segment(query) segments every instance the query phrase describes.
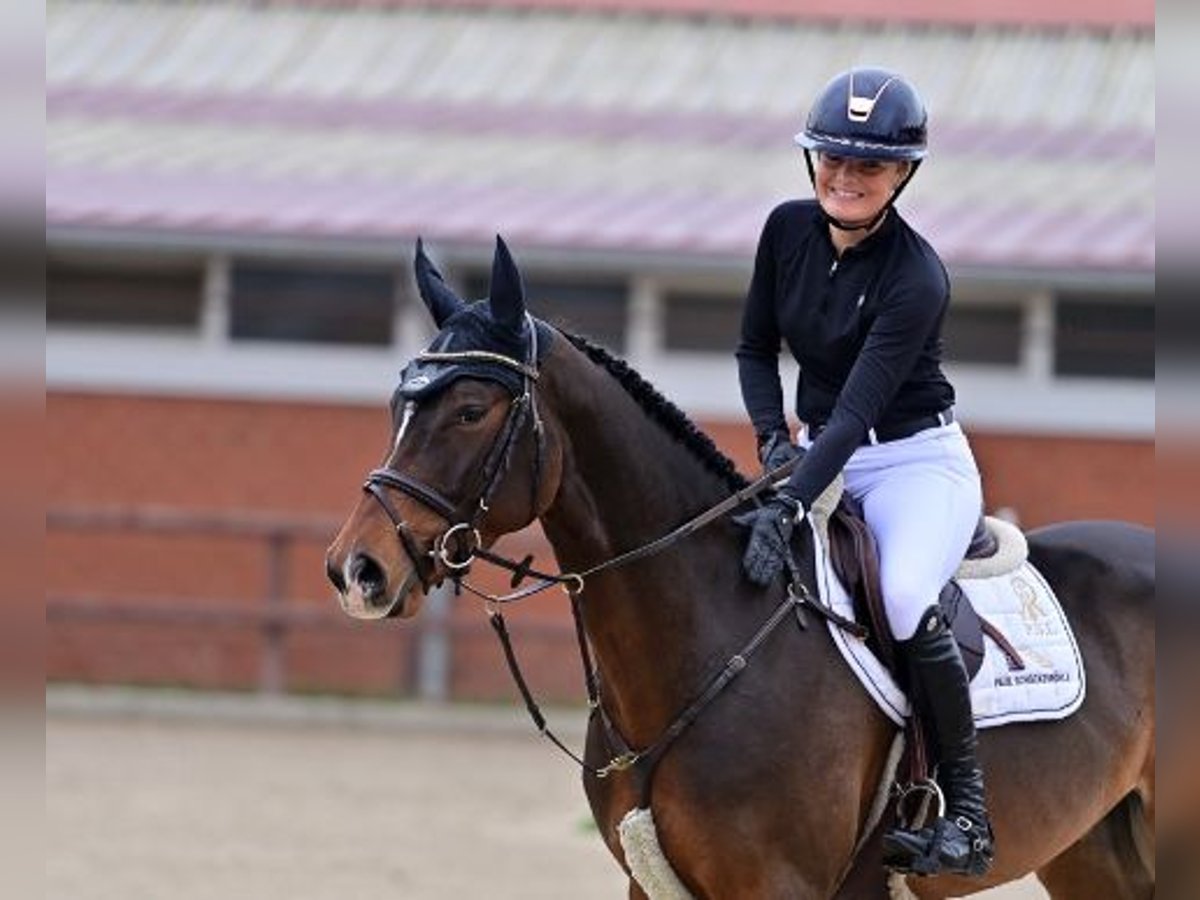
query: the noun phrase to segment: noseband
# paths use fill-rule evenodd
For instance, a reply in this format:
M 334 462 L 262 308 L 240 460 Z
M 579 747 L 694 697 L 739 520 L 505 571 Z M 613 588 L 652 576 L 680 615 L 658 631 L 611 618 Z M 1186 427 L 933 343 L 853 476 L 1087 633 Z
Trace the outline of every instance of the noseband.
M 478 527 L 489 510 L 489 503 L 509 466 L 516 441 L 527 419 L 531 419 L 535 442 L 534 476 L 531 482 L 531 510 L 534 518 L 537 513 L 536 501 L 544 452 L 544 429 L 536 407 L 534 388 L 539 375 L 537 368 L 537 329 L 527 313 L 530 338 L 527 362 L 522 362 L 502 354 L 476 350 L 449 352 L 424 351 L 416 357 L 416 361 L 452 364 L 470 362 L 503 366 L 517 371 L 522 377 L 523 392 L 512 400 L 504 422 L 487 453 L 482 468 L 482 488 L 475 500 L 456 503 L 435 488 L 411 475 L 386 466 L 370 471 L 362 489 L 375 499 L 391 521 L 407 555 L 418 572 L 433 559 L 457 577 L 467 570 L 483 547 Z M 449 527 L 435 539 L 431 551 L 421 551 L 408 525 L 389 499 L 385 489 L 399 490 L 449 522 Z M 452 555 L 451 542 L 457 545 L 458 555 Z

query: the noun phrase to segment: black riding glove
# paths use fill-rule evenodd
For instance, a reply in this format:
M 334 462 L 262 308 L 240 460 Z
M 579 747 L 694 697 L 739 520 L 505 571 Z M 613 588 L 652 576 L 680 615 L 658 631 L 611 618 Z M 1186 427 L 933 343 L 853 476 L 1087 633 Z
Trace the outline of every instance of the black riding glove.
M 791 442 L 789 432 L 780 430 L 765 436 L 760 436 L 758 454 L 765 474 L 788 462 L 792 459 L 803 455 L 804 451 Z
M 788 555 L 790 543 L 795 525 L 806 515 L 802 505 L 782 490 L 764 506 L 732 518 L 735 523 L 751 530 L 742 563 L 747 577 L 756 585 L 765 586 L 771 583 L 784 567 Z

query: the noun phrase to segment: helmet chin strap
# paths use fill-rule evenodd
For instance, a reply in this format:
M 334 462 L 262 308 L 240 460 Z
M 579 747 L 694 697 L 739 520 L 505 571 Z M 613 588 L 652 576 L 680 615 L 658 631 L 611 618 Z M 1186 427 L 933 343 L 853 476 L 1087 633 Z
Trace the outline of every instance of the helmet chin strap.
M 834 227 L 843 231 L 865 231 L 869 232 L 881 222 L 915 174 L 922 160 L 912 160 L 908 173 L 892 193 L 888 201 L 874 217 L 864 223 L 849 223 L 835 218 L 822 208 L 822 212 L 829 223 Z M 804 157 L 812 185 L 816 194 L 816 184 L 815 169 L 809 149 L 804 147 Z

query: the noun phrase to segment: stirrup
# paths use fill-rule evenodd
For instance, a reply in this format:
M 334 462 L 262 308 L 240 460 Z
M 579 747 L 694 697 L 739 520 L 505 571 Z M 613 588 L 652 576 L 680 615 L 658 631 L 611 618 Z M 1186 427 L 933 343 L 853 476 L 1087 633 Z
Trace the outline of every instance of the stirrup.
M 883 840 L 884 866 L 901 874 L 912 874 L 918 859 L 927 855 L 933 839 L 933 824 L 947 813 L 944 792 L 934 779 L 926 777 L 906 785 L 895 784 L 893 789 L 896 797 L 895 813 L 896 823 L 885 832 Z
M 982 877 L 990 868 L 993 856 L 991 827 L 985 823 L 986 833 L 982 833 L 969 819 L 961 815 L 951 819 L 940 818 L 933 825 L 916 832 L 890 832 L 884 839 L 884 865 L 898 873 L 929 877 L 945 874 L 950 874 L 968 877 Z M 959 835 L 967 842 L 966 847 L 953 847 Z M 947 854 L 956 849 L 966 851 L 961 854 Z
M 946 817 L 947 804 L 944 792 L 939 784 L 930 776 L 903 786 L 897 783 L 894 788 L 896 799 L 895 812 L 899 830 L 915 833 L 932 825 L 937 819 Z M 913 798 L 919 798 L 920 802 L 914 808 L 910 808 Z M 934 803 L 934 810 L 929 808 Z
M 911 821 L 906 824 L 902 821 L 885 833 L 883 840 L 883 864 L 897 873 L 924 876 L 951 874 L 979 878 L 989 870 L 994 854 L 994 834 L 986 816 L 979 825 L 962 813 L 947 817 L 942 809 L 934 820 L 924 816 L 928 803 L 927 799 L 920 811 L 920 826 Z

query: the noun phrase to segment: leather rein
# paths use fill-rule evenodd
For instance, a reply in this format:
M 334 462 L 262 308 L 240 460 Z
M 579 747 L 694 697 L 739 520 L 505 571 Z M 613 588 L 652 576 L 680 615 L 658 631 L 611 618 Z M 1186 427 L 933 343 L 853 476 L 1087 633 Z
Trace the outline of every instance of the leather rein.
M 507 416 L 483 462 L 481 491 L 474 503 L 454 503 L 433 487 L 408 474 L 386 466 L 370 471 L 362 489 L 375 499 L 392 522 L 403 547 L 416 570 L 441 562 L 459 590 L 463 588 L 485 600 L 487 615 L 503 649 L 507 665 L 537 730 L 590 775 L 602 779 L 637 765 L 643 772 L 643 793 L 648 793 L 652 768 L 676 739 L 747 665 L 751 656 L 793 609 L 799 614 L 804 605 L 837 624 L 844 624 L 836 613 L 816 601 L 791 564 L 786 596 L 754 634 L 649 746 L 635 752 L 623 739 L 605 710 L 583 623 L 581 601 L 588 578 L 659 553 L 769 489 L 792 471 L 799 461 L 793 458 L 662 536 L 578 572 L 547 573 L 531 568 L 532 554 L 518 562 L 483 547 L 478 528 L 489 509 L 488 504 L 507 471 L 517 439 L 526 421 L 531 419 L 536 448 L 530 501 L 535 514 L 544 450 L 544 428 L 536 407 L 537 332 L 530 320 L 531 343 L 527 362 L 484 351 L 422 352 L 417 361 L 446 362 L 485 362 L 510 368 L 522 374 L 523 392 L 512 401 Z M 600 716 L 611 747 L 618 751 L 604 766 L 590 766 L 551 732 L 522 672 L 500 607 L 560 585 L 569 596 L 583 668 L 589 709 Z M 432 549 L 421 552 L 411 530 L 387 497 L 387 488 L 400 491 L 443 518 L 450 526 L 434 540 Z M 497 595 L 472 586 L 464 577 L 476 558 L 512 572 L 510 593 Z M 535 582 L 520 589 L 526 577 Z M 802 615 L 798 616 L 801 627 L 807 627 Z

